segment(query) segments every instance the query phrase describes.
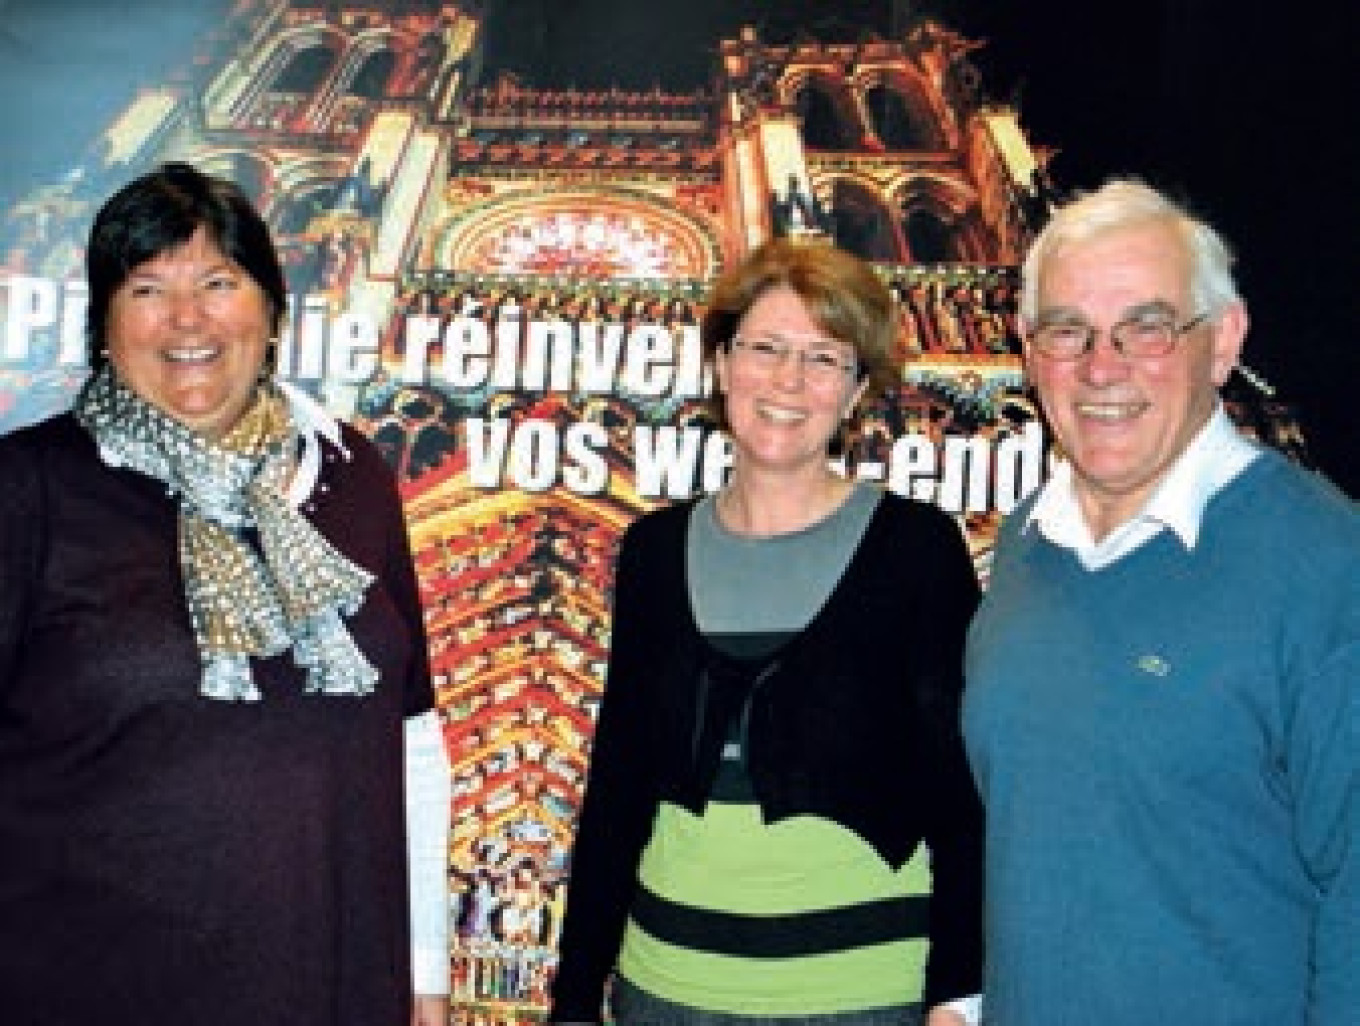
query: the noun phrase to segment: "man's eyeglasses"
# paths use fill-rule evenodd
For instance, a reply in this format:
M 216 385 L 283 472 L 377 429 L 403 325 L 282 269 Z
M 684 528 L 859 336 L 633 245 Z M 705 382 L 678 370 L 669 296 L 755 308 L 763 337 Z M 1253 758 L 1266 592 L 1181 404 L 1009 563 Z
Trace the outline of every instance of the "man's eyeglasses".
M 1168 355 L 1175 347 L 1180 337 L 1205 322 L 1207 314 L 1202 313 L 1179 325 L 1171 316 L 1138 316 L 1118 322 L 1108 330 L 1111 345 L 1119 354 L 1132 358 L 1154 358 Z M 1068 360 L 1079 358 L 1094 348 L 1101 330 L 1081 320 L 1041 324 L 1030 333 L 1029 344 L 1032 349 L 1049 359 Z
M 859 365 L 853 357 L 847 358 L 843 350 L 828 344 L 826 340 L 813 336 L 814 343 L 807 348 L 798 348 L 790 343 L 789 336 L 767 335 L 737 335 L 732 338 L 729 351 L 735 359 L 752 369 L 765 373 L 771 373 L 781 367 L 791 357 L 797 358 L 805 380 L 810 386 L 831 387 L 841 384 L 847 376 L 855 375 Z

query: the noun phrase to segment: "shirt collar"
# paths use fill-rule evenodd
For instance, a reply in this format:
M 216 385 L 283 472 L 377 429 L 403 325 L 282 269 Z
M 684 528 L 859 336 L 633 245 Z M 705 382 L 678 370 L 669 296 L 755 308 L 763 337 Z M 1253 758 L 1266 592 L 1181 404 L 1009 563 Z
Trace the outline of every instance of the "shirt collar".
M 1112 539 L 1136 523 L 1172 529 L 1187 549 L 1194 549 L 1205 509 L 1211 497 L 1241 472 L 1261 450 L 1240 433 L 1219 401 L 1209 419 L 1166 474 L 1141 511 L 1111 534 Z M 1040 492 L 1022 528 L 1027 531 L 1033 524 L 1054 543 L 1080 550 L 1096 547 L 1077 501 L 1070 462 L 1060 460 Z
M 302 444 L 298 457 L 298 463 L 287 490 L 286 499 L 295 508 L 301 506 L 319 482 L 322 469 L 321 439 L 328 441 L 348 459 L 349 454 L 344 445 L 339 422 L 318 402 L 300 389 L 285 381 L 276 379 L 276 384 L 289 402 L 290 410 Z

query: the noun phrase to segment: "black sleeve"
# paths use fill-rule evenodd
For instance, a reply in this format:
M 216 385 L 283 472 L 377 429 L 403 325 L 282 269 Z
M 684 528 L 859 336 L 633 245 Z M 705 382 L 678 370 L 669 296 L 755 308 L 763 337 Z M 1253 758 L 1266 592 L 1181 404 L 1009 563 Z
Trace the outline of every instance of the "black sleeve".
M 636 884 L 637 863 L 651 831 L 656 804 L 656 787 L 648 753 L 645 690 L 648 673 L 646 557 L 639 537 L 638 522 L 624 534 L 616 566 L 610 652 L 602 702 L 592 744 L 589 775 L 574 842 L 564 922 L 559 946 L 560 964 L 553 986 L 550 1022 L 601 1023 L 604 988 L 616 960 Z
M 933 548 L 931 591 L 932 602 L 917 613 L 934 617 L 929 635 L 937 646 L 931 655 L 927 697 L 926 744 L 930 746 L 933 770 L 926 804 L 925 839 L 931 853 L 932 883 L 930 942 L 924 993 L 926 1008 L 982 990 L 984 834 L 983 809 L 966 757 L 961 729 L 964 653 L 967 630 L 981 596 L 976 571 L 961 530 L 950 517 L 942 513 L 934 519 L 939 528 L 927 539 Z

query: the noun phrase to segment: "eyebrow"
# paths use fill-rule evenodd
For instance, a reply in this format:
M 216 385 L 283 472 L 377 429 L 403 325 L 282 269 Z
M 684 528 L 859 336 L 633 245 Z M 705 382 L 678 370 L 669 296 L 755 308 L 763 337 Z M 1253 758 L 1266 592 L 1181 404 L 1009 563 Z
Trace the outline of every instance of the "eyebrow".
M 1138 304 L 1126 309 L 1120 319 L 1121 321 L 1136 320 L 1152 315 L 1163 316 L 1171 319 L 1175 318 L 1178 312 L 1176 305 L 1161 299 L 1155 299 Z
M 243 269 L 233 261 L 228 258 L 224 258 L 219 262 L 210 264 L 197 274 L 197 279 L 209 277 L 215 274 L 226 272 L 231 273 L 242 273 Z M 152 261 L 147 261 L 128 270 L 125 281 L 129 281 L 135 278 L 150 279 L 160 279 L 166 277 L 166 273 L 151 268 Z
M 1123 322 L 1140 319 L 1150 316 L 1162 316 L 1173 318 L 1177 315 L 1178 309 L 1173 303 L 1163 299 L 1151 299 L 1126 307 L 1120 314 L 1116 322 Z M 1089 324 L 1090 322 L 1081 311 L 1073 307 L 1054 307 L 1041 310 L 1035 322 L 1036 326 L 1043 326 L 1055 324 Z
M 740 331 L 736 334 L 746 337 L 758 337 L 777 340 L 783 342 L 807 342 L 809 349 L 837 349 L 848 352 L 853 352 L 853 346 L 834 337 L 799 331 L 785 331 L 778 329 L 761 329 L 754 331 Z

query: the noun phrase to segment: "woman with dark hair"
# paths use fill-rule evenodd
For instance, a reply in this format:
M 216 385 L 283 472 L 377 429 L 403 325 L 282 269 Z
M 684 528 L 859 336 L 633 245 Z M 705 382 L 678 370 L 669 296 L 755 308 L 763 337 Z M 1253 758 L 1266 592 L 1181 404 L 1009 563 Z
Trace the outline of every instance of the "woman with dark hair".
M 0 439 L 0 858 L 0 1007 L 7 1026 L 91 1023 L 216 1026 L 434 1026 L 446 1014 L 445 867 L 449 780 L 430 683 L 416 582 L 393 477 L 372 446 L 296 390 L 271 380 L 272 356 L 286 301 L 284 280 L 267 226 L 236 186 L 185 164 L 167 164 L 126 185 L 97 212 L 88 243 L 90 376 L 69 412 Z
M 601 1023 L 607 982 L 617 967 L 610 1004 L 617 1023 L 676 1026 L 956 1024 L 975 1021 L 981 966 L 981 810 L 964 758 L 958 722 L 964 635 L 980 591 L 959 525 L 939 509 L 843 478 L 829 467 L 828 449 L 861 400 L 892 385 L 892 298 L 869 266 L 831 246 L 776 240 L 760 248 L 716 283 L 703 323 L 702 345 L 716 382 L 710 410 L 733 444 L 732 476 L 720 493 L 644 515 L 626 531 L 618 557 L 608 671 L 572 862 L 551 1019 L 558 1023 Z

